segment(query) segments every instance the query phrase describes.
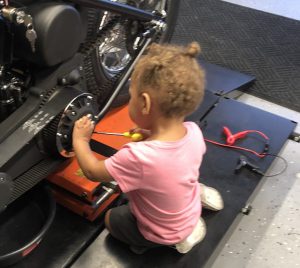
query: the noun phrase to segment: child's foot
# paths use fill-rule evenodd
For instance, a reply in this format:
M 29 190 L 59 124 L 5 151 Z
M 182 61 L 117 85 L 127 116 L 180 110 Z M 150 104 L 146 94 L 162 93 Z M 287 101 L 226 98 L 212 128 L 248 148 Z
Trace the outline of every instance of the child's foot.
M 204 238 L 206 234 L 206 225 L 202 217 L 201 216 L 196 226 L 191 234 L 185 239 L 181 242 L 176 244 L 175 247 L 176 248 L 178 252 L 183 253 L 183 254 L 188 252 L 197 244 L 201 242 Z
M 215 189 L 211 187 L 205 186 L 205 185 L 200 183 L 201 191 L 200 197 L 203 208 L 210 209 L 208 210 L 218 211 L 223 209 L 224 205 L 224 203 L 221 194 Z

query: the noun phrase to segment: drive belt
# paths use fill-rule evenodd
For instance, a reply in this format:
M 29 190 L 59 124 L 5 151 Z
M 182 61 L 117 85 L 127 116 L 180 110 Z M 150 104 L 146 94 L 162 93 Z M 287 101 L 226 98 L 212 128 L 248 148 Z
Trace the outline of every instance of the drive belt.
M 44 129 L 51 120 L 65 108 L 67 104 L 71 102 L 80 93 L 73 88 L 68 89 L 66 88 L 58 88 L 54 93 L 52 98 L 42 107 L 38 110 L 30 117 L 9 136 L 0 144 L 0 168 L 4 165 L 23 148 L 43 129 Z

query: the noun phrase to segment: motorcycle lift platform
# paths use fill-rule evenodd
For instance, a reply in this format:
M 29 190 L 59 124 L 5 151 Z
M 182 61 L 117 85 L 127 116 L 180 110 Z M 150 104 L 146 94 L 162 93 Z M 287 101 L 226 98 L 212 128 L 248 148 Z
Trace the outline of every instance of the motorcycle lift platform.
M 207 143 L 208 149 L 201 170 L 201 177 L 203 182 L 220 190 L 224 198 L 226 208 L 218 213 L 204 212 L 204 217 L 208 227 L 208 232 L 204 241 L 198 245 L 187 255 L 180 255 L 172 249 L 164 248 L 154 249 L 140 256 L 131 253 L 127 246 L 115 240 L 104 229 L 102 216 L 93 222 L 89 221 L 58 205 L 56 216 L 52 225 L 39 246 L 29 255 L 24 260 L 13 266 L 15 267 L 106 267 L 110 265 L 120 267 L 202 267 L 213 251 L 233 221 L 245 206 L 250 195 L 256 187 L 262 176 L 244 169 L 238 174 L 234 173 L 239 156 L 243 153 L 212 145 Z M 255 129 L 263 131 L 270 137 L 270 153 L 277 154 L 295 127 L 295 123 L 291 121 L 224 97 L 229 91 L 224 94 L 222 87 L 225 80 L 234 80 L 234 76 L 241 78 L 240 74 L 230 70 L 231 76 L 225 75 L 219 79 L 220 85 L 214 88 L 219 88 L 218 92 L 206 91 L 204 103 L 198 110 L 186 119 L 198 122 L 202 128 L 205 138 L 224 141 L 222 134 L 222 126 L 226 125 L 235 132 L 247 129 Z M 251 148 L 255 150 L 261 150 L 262 140 L 250 137 L 242 141 L 239 145 Z M 274 159 L 256 159 L 246 154 L 265 172 Z M 236 89 L 253 80 L 249 75 L 246 82 L 244 75 L 242 80 L 237 79 Z M 114 126 L 119 124 L 120 118 L 111 125 Z M 104 137 L 101 137 L 101 142 L 105 144 Z M 209 80 L 206 86 L 209 90 Z M 106 129 L 103 131 L 112 131 L 112 129 Z M 114 146 L 110 144 L 105 149 Z

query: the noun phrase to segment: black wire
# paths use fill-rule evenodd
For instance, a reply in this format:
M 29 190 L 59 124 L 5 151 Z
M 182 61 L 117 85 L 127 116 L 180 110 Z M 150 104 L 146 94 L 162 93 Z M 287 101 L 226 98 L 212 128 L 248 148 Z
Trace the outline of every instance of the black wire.
M 265 175 L 266 173 L 261 172 L 259 173 L 265 177 L 272 177 L 277 176 L 281 174 L 287 169 L 288 165 L 288 163 L 286 159 L 281 156 L 273 154 L 267 153 L 264 154 L 267 156 L 272 156 L 276 158 L 278 158 L 282 160 L 283 160 L 285 166 L 284 167 L 282 170 L 274 174 L 269 175 Z

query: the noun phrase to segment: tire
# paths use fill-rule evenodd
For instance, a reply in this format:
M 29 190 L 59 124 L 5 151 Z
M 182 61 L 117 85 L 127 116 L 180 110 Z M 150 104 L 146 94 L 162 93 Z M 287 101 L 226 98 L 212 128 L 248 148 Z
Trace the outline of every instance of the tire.
M 101 51 L 101 45 L 96 47 L 85 59 L 84 67 L 87 83 L 87 88 L 90 93 L 97 96 L 98 104 L 102 107 L 113 92 L 119 77 L 130 61 L 126 61 L 128 55 L 132 57 L 132 53 L 128 50 L 126 27 L 129 23 L 125 21 L 116 25 L 116 30 L 119 31 L 119 37 L 122 43 L 121 37 L 122 33 L 126 39 L 123 40 L 125 44 L 121 44 L 117 43 L 118 47 L 114 45 L 113 40 L 111 43 L 107 43 L 112 51 L 115 47 L 115 49 L 125 53 L 122 59 L 126 59 L 122 66 L 114 68 L 115 66 L 108 68 L 105 64 L 106 56 Z M 166 0 L 167 11 L 166 22 L 167 26 L 165 31 L 156 42 L 169 42 L 174 31 L 179 8 L 179 0 Z M 103 21 L 104 16 L 110 16 L 107 13 L 90 8 L 88 12 L 87 33 L 86 44 L 91 40 L 94 40 L 97 35 L 99 27 Z M 129 86 L 129 82 L 122 90 L 114 101 L 112 107 L 120 106 L 128 102 L 129 98 L 128 90 Z M 134 1 L 137 6 L 142 0 L 129 0 L 128 4 Z M 158 0 L 157 5 L 163 0 Z M 126 0 L 124 1 L 118 0 L 118 2 L 126 2 Z M 110 37 L 108 33 L 107 39 L 109 40 Z

